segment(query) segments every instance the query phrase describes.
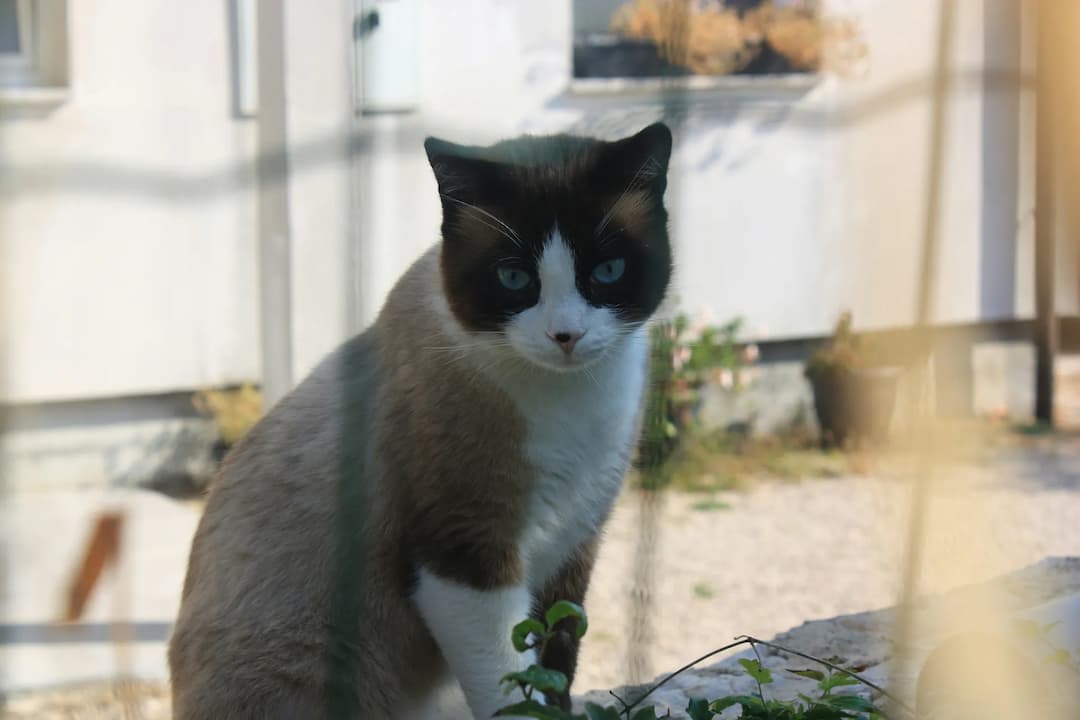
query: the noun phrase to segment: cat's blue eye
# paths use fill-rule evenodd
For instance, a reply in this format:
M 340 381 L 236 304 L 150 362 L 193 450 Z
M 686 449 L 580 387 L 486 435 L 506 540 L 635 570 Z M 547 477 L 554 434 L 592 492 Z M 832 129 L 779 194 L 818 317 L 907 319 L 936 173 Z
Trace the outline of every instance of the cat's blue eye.
M 616 258 L 601 263 L 596 266 L 592 273 L 593 279 L 602 284 L 610 284 L 616 282 L 623 274 L 625 270 L 625 260 L 622 258 Z
M 530 275 L 525 271 L 517 268 L 509 267 L 498 267 L 497 274 L 500 284 L 507 289 L 514 291 L 521 290 L 527 287 L 531 281 Z

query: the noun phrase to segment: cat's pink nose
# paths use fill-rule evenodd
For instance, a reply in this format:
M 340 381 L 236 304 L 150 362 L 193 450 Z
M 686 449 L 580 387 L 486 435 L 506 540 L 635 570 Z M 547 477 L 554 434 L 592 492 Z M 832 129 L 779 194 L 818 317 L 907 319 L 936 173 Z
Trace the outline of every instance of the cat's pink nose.
M 554 342 L 559 345 L 562 350 L 568 355 L 572 352 L 576 344 L 583 336 L 585 332 L 577 332 L 562 331 L 553 333 L 548 332 L 548 337 Z

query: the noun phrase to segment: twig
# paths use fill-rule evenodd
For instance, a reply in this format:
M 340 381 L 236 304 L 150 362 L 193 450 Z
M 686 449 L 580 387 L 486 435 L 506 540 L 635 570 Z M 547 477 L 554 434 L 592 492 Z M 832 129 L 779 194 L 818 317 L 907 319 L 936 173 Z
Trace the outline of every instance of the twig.
M 880 686 L 868 680 L 859 674 L 843 668 L 835 664 L 812 655 L 793 650 L 777 644 L 761 640 L 752 636 L 738 636 L 752 646 L 758 644 L 792 655 L 818 663 L 830 669 L 848 676 L 877 691 L 895 703 L 908 713 L 914 715 L 914 709 Z
M 732 649 L 741 645 L 750 644 L 751 640 L 747 635 L 733 643 L 723 646 L 703 655 L 681 667 L 668 675 L 647 690 L 644 694 L 639 697 L 632 703 L 628 705 L 620 698 L 620 702 L 623 702 L 624 708 L 622 712 L 628 718 L 631 711 L 639 705 L 655 691 L 675 677 L 705 660 L 724 651 Z
M 672 679 L 705 660 L 718 654 L 742 645 L 750 645 L 758 659 L 759 666 L 763 667 L 755 646 L 757 644 L 814 662 L 853 678 L 888 698 L 908 714 L 914 716 L 914 709 L 880 686 L 855 673 L 823 659 L 748 635 L 737 636 L 735 642 L 720 647 L 695 659 L 669 674 L 652 686 L 632 703 L 628 704 L 620 697 L 613 692 L 609 691 L 623 706 L 621 712 L 626 718 L 630 718 L 630 713 L 658 689 Z M 761 684 L 758 682 L 759 693 L 764 701 Z

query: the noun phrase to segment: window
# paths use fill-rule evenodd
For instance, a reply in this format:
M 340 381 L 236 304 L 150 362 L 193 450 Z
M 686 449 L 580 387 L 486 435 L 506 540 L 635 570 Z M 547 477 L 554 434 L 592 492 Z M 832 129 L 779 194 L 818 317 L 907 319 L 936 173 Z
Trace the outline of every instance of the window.
M 66 85 L 66 3 L 61 0 L 0 0 L 0 90 L 58 87 Z
M 574 44 L 573 73 L 575 80 L 691 76 L 817 75 L 826 66 L 826 45 L 831 51 L 859 39 L 852 22 L 823 17 L 820 0 L 574 0 Z

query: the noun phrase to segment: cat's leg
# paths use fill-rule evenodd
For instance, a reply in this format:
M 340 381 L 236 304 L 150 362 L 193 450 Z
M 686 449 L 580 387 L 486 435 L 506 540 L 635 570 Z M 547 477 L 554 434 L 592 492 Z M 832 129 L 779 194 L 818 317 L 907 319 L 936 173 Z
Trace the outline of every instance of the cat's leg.
M 473 715 L 477 718 L 490 718 L 499 709 L 524 699 L 519 691 L 504 693 L 499 680 L 506 674 L 524 669 L 535 662 L 535 653 L 519 653 L 512 647 L 511 634 L 513 626 L 530 615 L 533 597 L 522 582 L 490 586 L 459 577 L 455 578 L 428 567 L 420 567 L 414 601 L 452 672 L 460 684 Z
M 548 582 L 534 607 L 534 617 L 542 619 L 547 610 L 557 601 L 566 600 L 583 605 L 595 559 L 598 542 L 598 537 L 580 547 L 552 579 Z M 568 678 L 568 687 L 565 693 L 547 698 L 548 702 L 565 710 L 570 710 L 570 689 L 576 670 L 580 641 L 577 635 L 578 619 L 566 618 L 556 625 L 556 629 L 564 631 L 548 642 L 540 662 L 544 667 L 562 672 Z

